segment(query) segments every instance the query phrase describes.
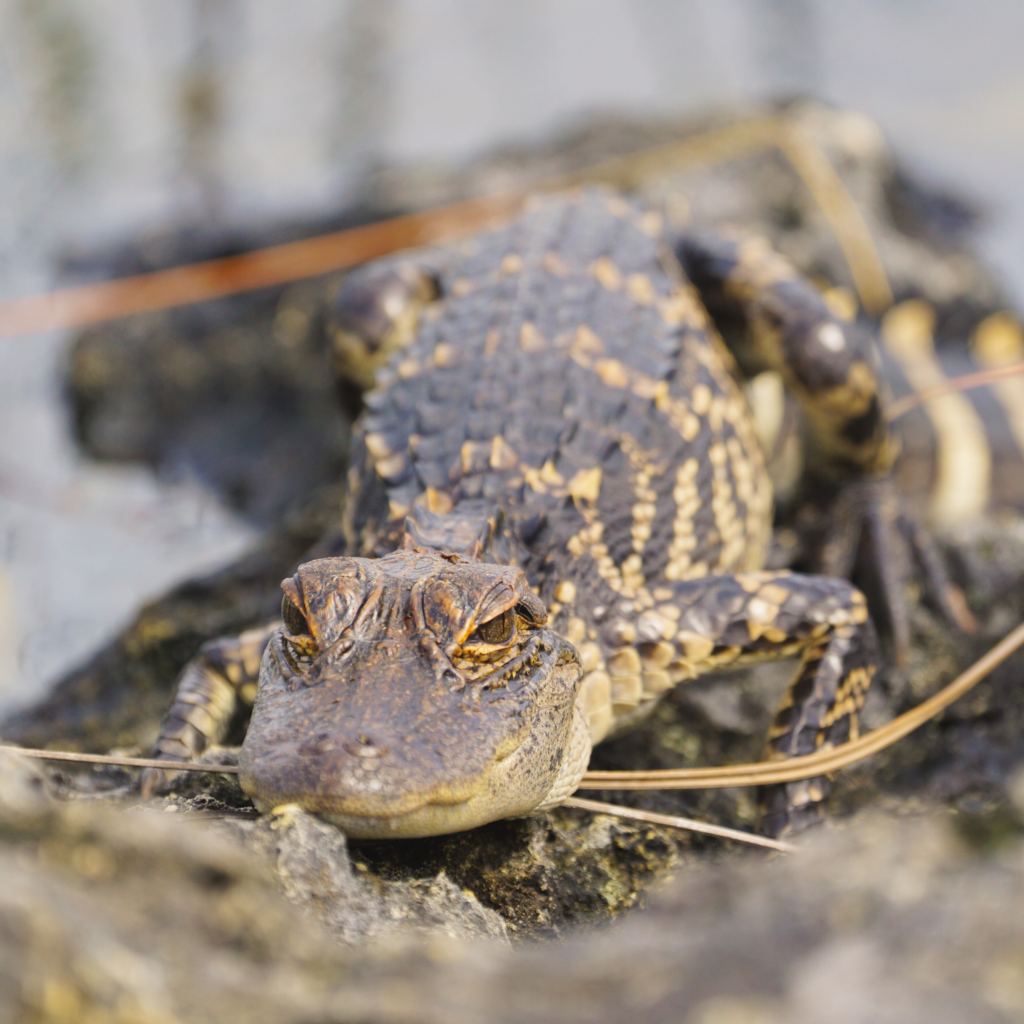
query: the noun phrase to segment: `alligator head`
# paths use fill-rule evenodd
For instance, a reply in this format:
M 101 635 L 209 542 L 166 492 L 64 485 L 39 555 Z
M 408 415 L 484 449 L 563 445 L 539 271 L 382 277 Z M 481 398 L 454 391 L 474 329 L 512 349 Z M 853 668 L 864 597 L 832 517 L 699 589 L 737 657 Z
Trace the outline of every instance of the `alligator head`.
M 589 738 L 582 714 L 574 708 L 582 671 L 575 649 L 548 627 L 546 610 L 519 568 L 464 560 L 455 554 L 410 547 L 378 559 L 341 557 L 310 562 L 284 583 L 283 627 L 269 644 L 261 667 L 259 692 L 240 758 L 241 785 L 261 811 L 292 802 L 333 822 L 355 838 L 422 836 L 458 831 L 556 803 L 574 789 L 589 757 Z

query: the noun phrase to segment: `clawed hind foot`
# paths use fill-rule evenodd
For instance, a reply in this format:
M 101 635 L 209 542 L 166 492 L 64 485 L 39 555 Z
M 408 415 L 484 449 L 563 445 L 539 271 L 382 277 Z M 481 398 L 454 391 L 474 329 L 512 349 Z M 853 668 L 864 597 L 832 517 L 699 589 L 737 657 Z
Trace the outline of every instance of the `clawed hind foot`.
M 801 515 L 808 535 L 807 564 L 809 571 L 852 579 L 865 592 L 873 619 L 880 634 L 892 647 L 897 664 L 905 664 L 910 644 L 910 631 L 907 586 L 913 579 L 920 582 L 923 599 L 950 623 L 968 635 L 978 629 L 961 590 L 950 579 L 939 550 L 927 531 L 902 508 L 891 477 L 856 480 L 814 498 Z

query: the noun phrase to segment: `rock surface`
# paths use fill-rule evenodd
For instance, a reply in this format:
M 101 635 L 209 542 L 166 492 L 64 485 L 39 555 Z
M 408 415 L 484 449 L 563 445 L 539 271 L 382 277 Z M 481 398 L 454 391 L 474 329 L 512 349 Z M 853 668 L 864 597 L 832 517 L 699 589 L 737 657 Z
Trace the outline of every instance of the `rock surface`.
M 65 1021 L 290 1020 L 313 1014 L 325 983 L 339 967 L 338 947 L 314 922 L 279 896 L 268 874 L 238 846 L 216 838 L 205 829 L 154 813 L 135 815 L 102 811 L 85 803 L 63 805 L 46 796 L 44 780 L 21 760 L 4 754 L 0 766 L 0 1021 Z
M 691 1024 L 919 1024 L 1015 1021 L 1024 1014 L 1024 778 L 1015 777 L 1003 819 L 988 818 L 988 829 L 964 828 L 955 815 L 868 817 L 820 830 L 796 854 L 769 859 L 739 855 L 688 869 L 654 895 L 651 907 L 598 932 L 511 950 L 470 927 L 458 938 L 406 928 L 352 944 L 338 942 L 374 903 L 344 869 L 344 844 L 335 834 L 325 845 L 339 854 L 328 863 L 322 841 L 308 858 L 309 839 L 326 827 L 297 814 L 258 824 L 243 846 L 219 824 L 163 813 L 117 813 L 84 803 L 67 805 L 47 796 L 45 778 L 18 757 L 0 756 L 0 1021 L 173 1021 L 504 1022 L 681 1022 Z M 272 847 L 279 865 L 287 864 L 298 908 L 279 891 L 252 847 Z M 418 924 L 429 923 L 432 894 L 426 893 Z
M 360 942 L 404 923 L 413 928 L 444 931 L 448 934 L 537 939 L 567 934 L 573 925 L 600 923 L 639 903 L 649 883 L 673 867 L 693 859 L 702 846 L 673 831 L 564 809 L 524 819 L 497 822 L 471 832 L 419 840 L 347 843 L 340 831 L 291 806 L 268 818 L 258 818 L 233 775 L 190 773 L 175 783 L 173 792 L 153 804 L 172 814 L 213 818 L 218 828 L 256 854 L 292 900 L 315 907 L 324 924 L 344 942 Z M 59 798 L 74 799 L 91 786 L 94 795 L 122 799 L 110 770 L 100 769 L 87 775 L 61 773 L 52 785 Z M 202 759 L 210 763 L 235 764 L 236 751 L 213 748 Z
M 479 938 L 506 939 L 506 927 L 500 915 L 482 906 L 472 893 L 455 885 L 442 870 L 431 879 L 392 882 L 368 875 L 361 861 L 362 875 L 354 868 L 343 832 L 291 805 L 278 809 L 273 816 L 252 821 L 224 822 L 217 831 L 229 832 L 272 868 L 289 900 L 314 914 L 337 941 L 355 946 L 393 931 L 440 932 L 455 938 Z

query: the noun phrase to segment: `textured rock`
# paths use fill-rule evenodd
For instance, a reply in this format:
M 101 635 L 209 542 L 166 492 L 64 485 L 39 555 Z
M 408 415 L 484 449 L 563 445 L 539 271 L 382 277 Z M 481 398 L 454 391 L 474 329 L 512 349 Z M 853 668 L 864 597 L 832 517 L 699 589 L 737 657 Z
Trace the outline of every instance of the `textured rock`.
M 261 527 L 276 525 L 296 498 L 336 479 L 343 473 L 350 418 L 338 402 L 334 381 L 324 372 L 323 285 L 304 283 L 232 299 L 148 314 L 113 325 L 104 324 L 85 330 L 73 346 L 69 371 L 73 382 L 73 416 L 79 443 L 95 457 L 112 461 L 135 460 L 161 467 L 167 475 L 198 477 L 221 495 L 223 501 Z M 157 260 L 138 255 L 119 271 L 139 273 L 207 256 L 193 241 L 161 251 Z
M 220 829 L 232 832 L 272 867 L 288 899 L 312 913 L 342 943 L 359 944 L 394 931 L 439 932 L 455 938 L 506 938 L 505 923 L 497 913 L 482 906 L 472 893 L 459 888 L 442 870 L 432 878 L 405 882 L 378 879 L 354 869 L 344 834 L 293 805 L 277 809 L 274 815 L 251 822 L 225 822 Z
M 565 934 L 572 925 L 604 921 L 637 904 L 650 882 L 713 844 L 670 830 L 562 809 L 524 819 L 497 822 L 472 832 L 414 840 L 349 843 L 340 831 L 292 806 L 266 818 L 257 818 L 233 775 L 188 773 L 174 784 L 174 792 L 157 802 L 167 813 L 209 818 L 217 828 L 258 856 L 291 900 L 306 906 L 342 941 L 356 943 L 395 930 L 414 930 L 460 936 L 539 938 Z M 62 775 L 58 793 L 67 800 L 91 788 L 101 793 L 107 769 L 81 776 Z M 213 747 L 203 758 L 212 763 L 235 763 L 236 751 Z
M 361 912 L 339 857 L 325 863 L 322 840 L 309 858 L 309 838 L 325 826 L 291 814 L 280 815 L 252 845 L 269 844 L 307 906 L 305 912 L 288 901 L 252 852 L 217 826 L 169 813 L 112 813 L 87 801 L 68 806 L 47 796 L 45 778 L 20 759 L 0 756 L 0 1021 L 368 1021 L 384 1024 L 498 1022 L 741 1024 L 949 1024 L 1017 1021 L 1024 1015 L 1024 818 L 1018 810 L 966 826 L 954 815 L 866 817 L 817 831 L 796 854 L 769 859 L 734 856 L 687 870 L 653 896 L 650 907 L 606 929 L 510 950 L 506 944 L 408 931 L 376 941 L 339 945 L 316 918 L 346 929 L 338 902 L 327 913 L 307 909 L 321 895 L 345 893 L 352 922 Z
M 295 1020 L 314 1012 L 326 972 L 337 967 L 336 945 L 311 921 L 278 894 L 270 877 L 237 846 L 199 828 L 156 813 L 133 815 L 103 811 L 89 804 L 61 805 L 46 796 L 44 779 L 22 761 L 3 754 L 0 758 L 0 1021 L 50 1021 Z
M 473 1020 L 476 1013 L 496 1021 L 620 1021 L 770 1024 L 945 1022 L 1017 1020 L 1024 1011 L 1024 850 L 1018 837 L 992 855 L 978 856 L 940 819 L 900 820 L 866 819 L 855 828 L 819 833 L 802 853 L 764 865 L 736 861 L 691 871 L 653 900 L 653 906 L 610 931 L 495 960 L 490 971 L 457 966 L 434 983 L 427 972 L 410 977 L 430 985 L 432 995 L 423 1004 L 439 1007 L 433 1020 Z

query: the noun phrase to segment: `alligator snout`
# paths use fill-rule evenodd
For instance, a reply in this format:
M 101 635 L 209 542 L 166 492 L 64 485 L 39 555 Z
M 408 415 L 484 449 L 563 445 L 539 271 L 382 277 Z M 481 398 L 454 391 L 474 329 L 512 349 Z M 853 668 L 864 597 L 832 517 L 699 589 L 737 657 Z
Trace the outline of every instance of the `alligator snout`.
M 543 800 L 559 770 L 579 674 L 575 653 L 546 627 L 546 612 L 518 568 L 462 561 L 458 556 L 404 549 L 374 562 L 352 558 L 325 559 L 303 565 L 285 584 L 284 629 L 271 641 L 261 671 L 259 692 L 240 757 L 240 782 L 261 810 L 292 802 L 337 823 L 354 837 L 428 835 L 468 828 L 505 815 L 526 812 Z M 573 656 L 563 666 L 565 649 Z

